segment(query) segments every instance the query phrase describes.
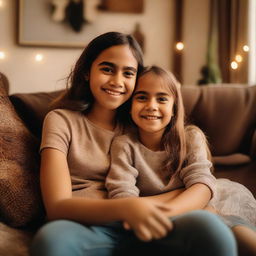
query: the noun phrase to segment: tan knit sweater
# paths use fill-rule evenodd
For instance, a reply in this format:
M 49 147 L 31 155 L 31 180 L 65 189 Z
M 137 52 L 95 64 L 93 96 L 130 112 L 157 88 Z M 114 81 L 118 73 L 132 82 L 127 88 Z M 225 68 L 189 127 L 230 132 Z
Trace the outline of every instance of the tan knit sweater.
M 113 142 L 111 148 L 111 167 L 106 180 L 106 186 L 108 190 L 110 198 L 115 198 L 137 196 L 145 196 L 154 195 L 184 187 L 188 188 L 194 184 L 199 183 L 206 184 L 211 190 L 213 196 L 214 192 L 216 179 L 211 173 L 210 169 L 212 165 L 210 161 L 208 161 L 205 139 L 203 134 L 196 129 L 189 129 L 186 134 L 187 142 L 187 165 L 179 171 L 171 175 L 171 171 L 166 171 L 163 167 L 163 163 L 165 162 L 167 155 L 165 151 L 152 151 L 139 142 L 138 138 L 134 135 L 124 135 L 116 137 Z

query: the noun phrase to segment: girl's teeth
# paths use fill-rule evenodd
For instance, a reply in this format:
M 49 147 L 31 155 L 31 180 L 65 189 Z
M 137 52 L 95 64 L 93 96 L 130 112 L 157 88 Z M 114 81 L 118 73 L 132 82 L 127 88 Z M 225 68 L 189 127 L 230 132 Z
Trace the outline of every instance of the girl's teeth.
M 146 116 L 145 118 L 149 120 L 154 120 L 158 119 L 158 117 L 152 116 Z
M 122 93 L 116 92 L 114 92 L 109 90 L 105 90 L 108 94 L 116 96 L 118 96 Z

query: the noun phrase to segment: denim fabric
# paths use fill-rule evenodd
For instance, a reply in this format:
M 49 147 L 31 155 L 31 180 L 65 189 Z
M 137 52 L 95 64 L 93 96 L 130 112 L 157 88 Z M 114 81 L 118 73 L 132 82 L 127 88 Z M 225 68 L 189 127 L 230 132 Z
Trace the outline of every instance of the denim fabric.
M 195 255 L 200 256 L 204 255 L 213 256 L 233 256 L 237 255 L 236 243 L 233 234 L 227 226 L 216 216 L 206 211 L 191 211 L 191 212 L 171 218 L 174 224 L 174 228 L 165 238 L 148 242 L 143 242 L 137 239 L 132 231 L 126 231 L 120 222 L 111 223 L 106 225 L 98 226 L 85 226 L 78 223 L 66 220 L 59 220 L 48 223 L 39 230 L 34 239 L 31 248 L 31 256 L 93 256 L 130 255 L 134 256 L 139 255 L 169 255 L 177 256 L 186 255 Z

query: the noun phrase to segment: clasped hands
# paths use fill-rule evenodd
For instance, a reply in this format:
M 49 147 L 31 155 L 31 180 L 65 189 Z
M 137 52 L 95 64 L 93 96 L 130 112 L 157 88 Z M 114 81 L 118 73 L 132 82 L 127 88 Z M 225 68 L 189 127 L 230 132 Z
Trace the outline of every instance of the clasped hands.
M 164 203 L 152 198 L 142 197 L 136 198 L 138 197 L 130 197 L 132 198 L 127 198 L 126 207 L 124 207 L 124 220 L 123 224 L 125 229 L 129 230 L 133 230 L 135 234 L 140 240 L 145 241 L 150 241 L 154 239 L 160 239 L 166 236 L 168 232 L 170 232 L 173 228 L 173 224 L 168 216 L 170 212 L 170 208 Z

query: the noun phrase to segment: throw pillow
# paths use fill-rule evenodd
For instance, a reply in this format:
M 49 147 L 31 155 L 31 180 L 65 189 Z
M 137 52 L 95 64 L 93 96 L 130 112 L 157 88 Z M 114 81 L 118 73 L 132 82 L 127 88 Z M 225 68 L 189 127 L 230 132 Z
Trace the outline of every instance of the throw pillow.
M 39 143 L 35 138 L 28 130 L 16 113 L 8 97 L 3 81 L 0 75 L 0 217 L 2 221 L 14 227 L 21 227 L 41 220 L 44 214 L 40 192 L 39 181 L 39 156 L 38 151 Z

